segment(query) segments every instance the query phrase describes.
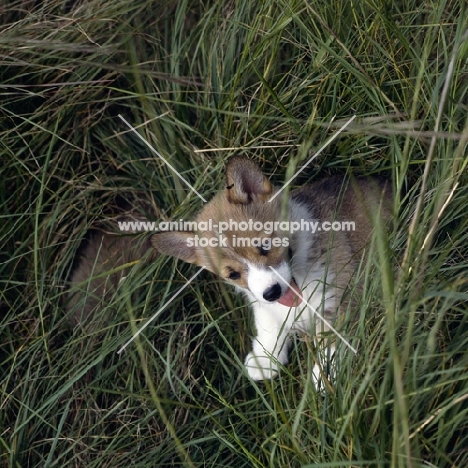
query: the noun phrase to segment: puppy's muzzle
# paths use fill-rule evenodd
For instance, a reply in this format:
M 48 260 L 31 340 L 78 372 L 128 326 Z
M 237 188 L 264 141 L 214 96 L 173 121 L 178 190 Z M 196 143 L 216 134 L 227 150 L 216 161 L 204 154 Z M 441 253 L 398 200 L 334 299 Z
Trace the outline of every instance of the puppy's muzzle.
M 264 299 L 270 302 L 274 302 L 278 300 L 281 297 L 282 291 L 281 287 L 279 283 L 276 283 L 264 291 L 263 296 Z

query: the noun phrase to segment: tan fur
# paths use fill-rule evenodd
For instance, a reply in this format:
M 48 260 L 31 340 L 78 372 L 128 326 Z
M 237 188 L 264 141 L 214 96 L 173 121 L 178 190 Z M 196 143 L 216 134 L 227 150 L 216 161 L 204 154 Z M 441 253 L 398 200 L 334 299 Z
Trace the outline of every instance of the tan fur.
M 376 178 L 358 179 L 346 181 L 338 177 L 331 177 L 311 184 L 292 193 L 292 200 L 303 200 L 315 218 L 321 221 L 353 221 L 356 227 L 355 231 L 320 231 L 314 234 L 314 249 L 309 253 L 308 261 L 310 265 L 325 263 L 336 277 L 334 284 L 338 291 L 344 292 L 356 268 L 361 260 L 374 228 L 374 223 L 387 223 L 391 216 L 391 196 L 388 184 Z M 325 315 L 332 320 L 336 311 L 324 310 Z
M 309 254 L 309 263 L 326 262 L 339 278 L 336 285 L 342 291 L 347 285 L 373 230 L 373 217 L 378 216 L 385 222 L 390 218 L 390 191 L 387 185 L 376 179 L 361 179 L 350 181 L 343 187 L 344 181 L 336 177 L 331 177 L 297 190 L 291 194 L 291 198 L 299 200 L 310 209 L 314 216 L 321 221 L 354 221 L 357 229 L 353 232 L 328 232 L 322 231 L 314 234 L 314 249 Z M 281 194 L 272 201 L 268 202 L 272 195 L 277 191 L 261 173 L 253 162 L 242 157 L 233 157 L 227 165 L 226 188 L 210 201 L 195 218 L 198 223 L 213 220 L 217 222 L 232 220 L 236 222 L 251 219 L 264 223 L 273 220 L 283 220 L 282 216 L 284 200 Z M 222 233 L 228 238 L 228 247 L 187 248 L 187 239 L 197 235 L 207 239 L 218 238 L 218 233 L 214 231 L 190 232 L 165 232 L 157 234 L 152 237 L 153 246 L 162 254 L 176 257 L 188 262 L 203 266 L 230 282 L 229 275 L 234 270 L 241 274 L 240 278 L 231 282 L 242 288 L 246 288 L 245 273 L 245 266 L 236 259 L 241 257 L 260 266 L 274 266 L 287 256 L 287 247 L 273 247 L 266 256 L 260 255 L 259 250 L 253 247 L 232 246 L 234 237 L 244 237 L 249 238 L 283 236 L 283 233 L 275 233 L 270 236 L 254 231 L 227 230 Z M 240 167 L 249 171 L 252 176 L 248 183 L 260 186 L 261 193 L 248 196 L 244 191 L 244 184 L 237 174 Z
M 376 179 L 352 179 L 347 181 L 333 177 L 316 182 L 292 192 L 287 199 L 283 191 L 270 202 L 270 198 L 278 191 L 263 174 L 256 164 L 244 157 L 238 156 L 230 159 L 226 169 L 226 187 L 204 206 L 195 219 L 200 229 L 193 232 L 169 231 L 152 235 L 151 242 L 157 252 L 205 267 L 245 293 L 253 305 L 257 335 L 253 341 L 253 349 L 246 359 L 246 368 L 253 379 L 270 378 L 278 372 L 279 364 L 287 363 L 288 331 L 295 329 L 309 331 L 316 316 L 304 314 L 307 303 L 332 322 L 336 318 L 345 289 L 364 253 L 375 223 L 385 223 L 391 216 L 391 191 L 387 185 Z M 86 322 L 100 307 L 105 297 L 116 290 L 126 271 L 112 271 L 117 267 L 139 259 L 147 249 L 148 241 L 138 244 L 131 238 L 95 234 L 85 249 L 81 259 L 71 278 L 72 289 L 69 297 L 68 308 L 76 323 Z M 250 221 L 264 223 L 306 219 L 311 222 L 354 221 L 356 231 L 343 231 L 289 232 L 279 227 L 271 234 L 253 229 L 226 229 L 221 233 L 216 229 L 202 229 L 200 224 L 238 223 Z M 206 242 L 214 242 L 223 237 L 223 246 L 195 246 L 192 241 L 197 237 Z M 294 291 L 300 289 L 304 302 L 299 306 L 290 300 Z M 256 245 L 235 245 L 239 238 L 256 241 Z M 281 271 L 287 278 L 281 284 L 274 272 Z M 263 246 L 278 240 L 279 244 L 267 249 Z
M 355 231 L 284 232 L 279 228 L 271 234 L 254 230 L 229 229 L 221 233 L 226 242 L 221 247 L 214 245 L 201 246 L 189 245 L 190 239 L 197 237 L 207 242 L 221 238 L 217 229 L 188 232 L 161 232 L 152 237 L 153 246 L 162 254 L 170 255 L 206 268 L 223 278 L 245 293 L 253 305 L 257 335 L 253 341 L 253 350 L 247 357 L 245 362 L 248 373 L 255 380 L 273 377 L 278 371 L 279 365 L 288 362 L 287 349 L 290 343 L 288 332 L 294 329 L 306 331 L 328 329 L 311 311 L 324 316 L 330 322 L 334 322 L 343 300 L 343 295 L 355 270 L 361 259 L 376 223 L 385 223 L 390 218 L 391 196 L 389 186 L 376 179 L 352 179 L 346 182 L 339 178 L 331 177 L 292 192 L 288 200 L 282 192 L 270 202 L 271 198 L 277 191 L 252 161 L 240 156 L 230 159 L 226 169 L 226 187 L 207 204 L 195 218 L 199 226 L 211 222 L 215 226 L 224 221 L 238 222 L 252 220 L 263 223 L 267 222 L 304 219 L 318 222 L 351 221 L 355 223 Z M 235 243 L 240 237 L 261 242 L 276 239 L 288 241 L 266 251 L 260 246 L 240 246 Z M 293 292 L 298 286 L 304 301 L 298 307 Z M 287 278 L 282 282 L 272 273 L 280 270 Z M 288 307 L 294 310 L 288 313 Z
M 149 240 L 142 241 L 134 236 L 119 236 L 115 234 L 97 232 L 92 234 L 78 259 L 77 264 L 70 279 L 71 286 L 66 306 L 70 321 L 73 326 L 93 324 L 94 329 L 103 319 L 99 313 L 107 301 L 116 291 L 120 282 L 129 272 L 129 266 L 123 267 L 140 259 L 149 248 Z

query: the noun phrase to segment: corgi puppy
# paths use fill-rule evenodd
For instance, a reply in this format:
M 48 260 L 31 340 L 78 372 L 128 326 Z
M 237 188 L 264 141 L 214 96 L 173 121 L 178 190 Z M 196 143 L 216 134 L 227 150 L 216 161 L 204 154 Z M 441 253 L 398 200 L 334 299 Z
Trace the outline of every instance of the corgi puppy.
M 221 277 L 245 295 L 253 308 L 256 335 L 253 339 L 252 350 L 245 359 L 245 368 L 253 380 L 269 379 L 277 374 L 281 365 L 287 364 L 291 330 L 315 334 L 328 330 L 346 301 L 344 294 L 353 273 L 361 260 L 375 223 L 387 221 L 390 217 L 391 194 L 389 188 L 378 179 L 360 179 L 346 182 L 336 177 L 327 178 L 291 192 L 289 196 L 273 186 L 254 162 L 242 156 L 234 156 L 228 162 L 226 169 L 226 187 L 207 204 L 196 217 L 191 231 L 165 231 L 152 235 L 152 244 L 157 251 L 206 268 Z

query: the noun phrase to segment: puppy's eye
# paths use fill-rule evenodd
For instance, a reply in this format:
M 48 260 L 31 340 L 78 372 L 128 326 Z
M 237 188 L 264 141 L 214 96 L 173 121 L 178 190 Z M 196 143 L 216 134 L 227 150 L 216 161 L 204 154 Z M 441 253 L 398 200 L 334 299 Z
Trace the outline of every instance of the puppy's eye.
M 241 276 L 239 272 L 235 271 L 231 271 L 228 276 L 228 279 L 233 280 L 238 280 L 240 277 Z
M 259 252 L 261 256 L 267 256 L 269 252 L 269 251 L 266 247 L 262 246 L 261 246 L 259 247 L 258 248 Z

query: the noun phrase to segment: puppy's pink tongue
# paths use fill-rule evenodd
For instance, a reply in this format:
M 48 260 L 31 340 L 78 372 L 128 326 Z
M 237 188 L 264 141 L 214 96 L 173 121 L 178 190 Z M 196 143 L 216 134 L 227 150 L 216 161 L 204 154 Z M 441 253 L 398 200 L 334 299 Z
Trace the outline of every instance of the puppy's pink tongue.
M 301 291 L 295 281 L 291 279 L 291 283 L 286 293 L 277 301 L 281 304 L 288 307 L 297 307 L 302 301 Z M 294 293 L 295 291 L 299 296 Z

